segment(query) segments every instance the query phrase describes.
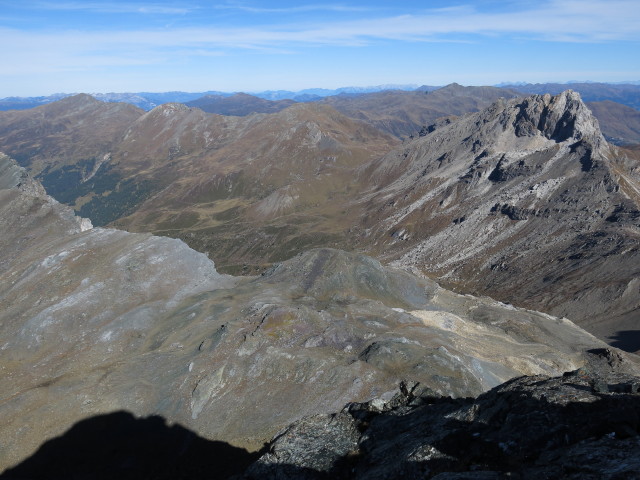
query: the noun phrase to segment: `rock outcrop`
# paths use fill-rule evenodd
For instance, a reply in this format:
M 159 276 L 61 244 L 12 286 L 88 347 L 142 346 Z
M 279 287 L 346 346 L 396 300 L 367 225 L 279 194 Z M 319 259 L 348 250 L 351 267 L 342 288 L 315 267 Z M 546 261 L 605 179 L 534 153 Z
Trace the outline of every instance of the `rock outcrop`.
M 551 478 L 576 479 L 638 479 L 640 470 L 640 377 L 630 375 L 623 359 L 608 348 L 591 351 L 589 362 L 582 368 L 559 377 L 537 376 L 516 378 L 475 398 L 459 399 L 443 398 L 420 390 L 420 385 L 403 383 L 391 401 L 348 405 L 339 413 L 305 418 L 283 430 L 268 444 L 268 451 L 244 474 L 246 479 L 428 479 L 528 479 Z

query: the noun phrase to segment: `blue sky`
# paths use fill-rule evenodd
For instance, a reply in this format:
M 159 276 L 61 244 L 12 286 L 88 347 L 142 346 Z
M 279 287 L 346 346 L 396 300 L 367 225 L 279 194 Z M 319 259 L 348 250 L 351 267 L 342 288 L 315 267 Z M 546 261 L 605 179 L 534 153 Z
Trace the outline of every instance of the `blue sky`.
M 490 85 L 508 81 L 557 82 L 580 80 L 615 82 L 640 80 L 640 0 L 436 1 L 269 1 L 150 1 L 0 0 L 0 96 L 35 96 L 60 92 L 227 91 L 297 90 L 316 87 L 328 88 L 390 84 L 443 85 L 454 82 L 466 85 Z

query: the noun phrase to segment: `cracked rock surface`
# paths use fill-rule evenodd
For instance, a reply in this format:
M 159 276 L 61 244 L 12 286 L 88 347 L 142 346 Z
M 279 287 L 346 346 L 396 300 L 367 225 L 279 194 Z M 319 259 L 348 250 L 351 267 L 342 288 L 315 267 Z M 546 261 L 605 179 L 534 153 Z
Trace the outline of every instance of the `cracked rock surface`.
M 420 390 L 419 385 L 402 383 L 394 399 L 381 405 L 374 402 L 347 405 L 341 413 L 303 419 L 272 439 L 268 452 L 249 468 L 244 478 L 299 479 L 337 478 L 372 479 L 528 479 L 551 478 L 582 479 L 640 479 L 640 377 L 627 373 L 633 370 L 619 354 L 609 349 L 593 349 L 584 367 L 559 377 L 535 376 L 516 378 L 475 398 L 460 399 L 442 398 Z M 299 436 L 300 430 L 314 432 L 314 436 Z M 314 462 L 307 461 L 310 454 Z

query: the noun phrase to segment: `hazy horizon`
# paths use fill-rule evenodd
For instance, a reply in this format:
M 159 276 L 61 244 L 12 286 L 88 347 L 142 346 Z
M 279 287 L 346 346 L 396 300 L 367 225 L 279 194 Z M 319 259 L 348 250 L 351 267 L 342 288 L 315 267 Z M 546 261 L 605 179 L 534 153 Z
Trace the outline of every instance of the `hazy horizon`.
M 410 91 L 425 86 L 440 88 L 446 87 L 448 85 L 416 85 L 389 84 L 387 85 L 351 85 L 338 87 L 334 89 L 330 89 L 320 86 L 305 88 L 298 90 L 275 89 L 251 91 L 229 91 L 207 90 L 197 92 L 184 90 L 158 91 L 138 91 L 102 92 L 93 91 L 55 92 L 45 95 L 19 96 L 15 95 L 4 97 L 0 97 L 0 99 L 13 98 L 28 98 L 51 97 L 59 95 L 64 96 L 69 96 L 81 94 L 96 95 L 101 95 L 120 94 L 124 95 L 131 94 L 165 94 L 174 93 L 194 94 L 214 92 L 229 95 L 241 94 L 258 95 L 270 92 L 284 92 L 296 94 L 317 90 L 323 90 L 330 91 L 356 89 L 379 91 L 385 89 Z M 635 85 L 640 85 L 640 81 L 633 80 L 618 82 L 599 82 L 588 80 L 572 80 L 564 82 L 503 82 L 493 85 L 460 85 L 464 87 L 471 86 L 477 87 L 488 86 L 499 87 L 512 86 L 521 86 L 537 84 L 556 84 L 560 85 L 583 84 Z

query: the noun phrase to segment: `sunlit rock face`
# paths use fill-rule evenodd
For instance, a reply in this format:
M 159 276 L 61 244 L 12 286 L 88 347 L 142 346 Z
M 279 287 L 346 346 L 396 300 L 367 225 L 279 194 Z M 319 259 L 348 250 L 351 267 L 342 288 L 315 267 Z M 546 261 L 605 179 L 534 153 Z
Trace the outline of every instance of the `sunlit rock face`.
M 0 393 L 0 470 L 14 465 L 32 454 L 45 440 L 61 434 L 77 422 L 95 415 L 124 410 L 139 416 L 159 415 L 203 436 L 256 450 L 280 429 L 305 415 L 333 412 L 347 403 L 390 398 L 403 380 L 419 383 L 435 395 L 473 396 L 521 374 L 557 375 L 585 364 L 585 351 L 604 344 L 566 320 L 515 308 L 488 299 L 459 295 L 440 288 L 436 283 L 384 266 L 372 258 L 331 249 L 313 249 L 273 267 L 261 277 L 235 278 L 217 273 L 211 260 L 178 240 L 92 227 L 52 199 L 6 156 L 0 157 Z

